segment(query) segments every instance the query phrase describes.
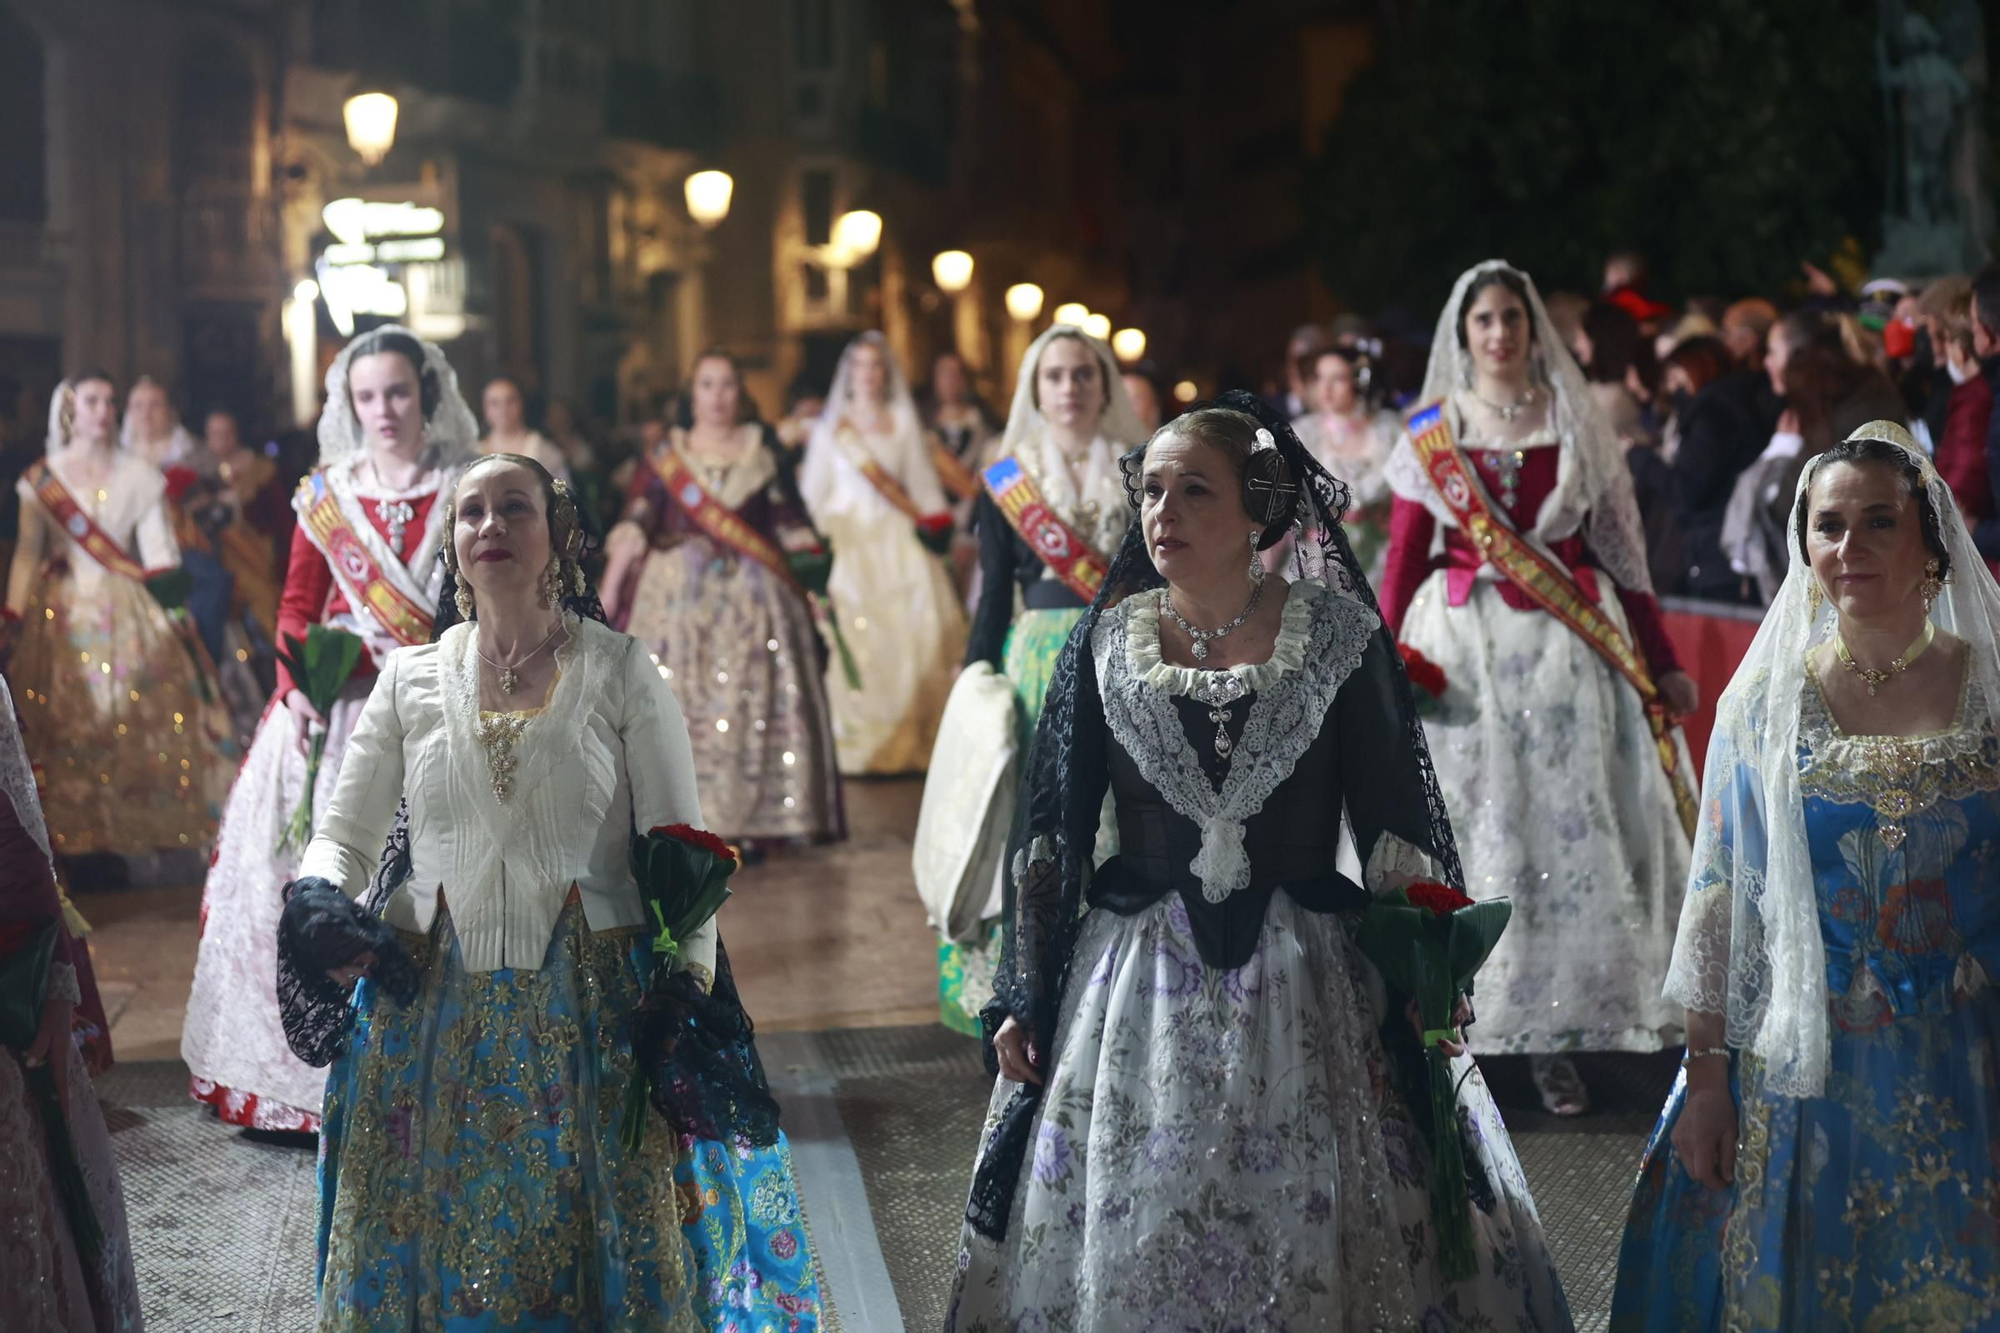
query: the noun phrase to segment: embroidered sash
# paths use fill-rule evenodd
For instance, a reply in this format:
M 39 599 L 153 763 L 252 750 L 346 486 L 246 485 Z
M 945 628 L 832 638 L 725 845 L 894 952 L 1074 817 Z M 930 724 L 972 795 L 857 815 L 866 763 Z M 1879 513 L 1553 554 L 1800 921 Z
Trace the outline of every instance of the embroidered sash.
M 914 523 L 921 523 L 926 516 L 920 509 L 904 487 L 863 448 L 854 444 L 858 434 L 853 427 L 843 423 L 836 435 L 845 456 L 892 506 L 899 510 Z
M 1696 826 L 1698 802 L 1675 743 L 1676 728 L 1647 666 L 1628 639 L 1576 583 L 1563 565 L 1528 540 L 1492 509 L 1474 469 L 1456 443 L 1449 421 L 1439 402 L 1413 412 L 1408 421 L 1413 447 L 1431 482 L 1469 540 L 1497 570 L 1542 609 L 1576 634 L 1639 693 L 1654 738 L 1657 756 L 1668 779 L 1683 827 L 1692 839 Z
M 294 503 L 309 538 L 324 555 L 350 604 L 371 614 L 387 635 L 406 647 L 430 642 L 434 613 L 394 579 L 381 555 L 388 549 L 371 526 L 364 534 L 351 522 L 323 467 L 302 479 Z M 395 572 L 407 574 L 397 559 Z
M 44 460 L 36 460 L 26 471 L 25 475 L 35 490 L 39 500 L 78 545 L 95 561 L 109 571 L 143 584 L 148 572 L 84 510 L 80 503 Z
M 1010 455 L 985 468 L 983 482 L 1003 515 L 1062 583 L 1086 602 L 1093 600 L 1108 570 L 1108 562 L 1054 512 L 1018 459 Z
M 938 436 L 930 435 L 932 461 L 946 490 L 959 500 L 970 499 L 980 491 L 980 479 Z
M 793 573 L 786 555 L 739 515 L 737 511 L 722 503 L 701 484 L 695 473 L 678 451 L 670 446 L 657 451 L 649 461 L 673 499 L 708 538 L 763 566 L 801 597 L 806 592 Z

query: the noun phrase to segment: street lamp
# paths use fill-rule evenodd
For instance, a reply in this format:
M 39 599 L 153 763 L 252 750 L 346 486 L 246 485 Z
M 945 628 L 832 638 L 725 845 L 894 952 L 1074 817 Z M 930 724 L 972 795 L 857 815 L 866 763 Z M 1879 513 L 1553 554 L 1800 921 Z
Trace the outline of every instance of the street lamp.
M 963 250 L 946 250 L 935 255 L 932 261 L 932 270 L 935 281 L 940 290 L 949 295 L 955 295 L 964 291 L 970 284 L 975 266 L 973 257 Z
M 1125 328 L 1117 331 L 1110 340 L 1114 352 L 1122 362 L 1134 363 L 1143 358 L 1147 344 L 1146 334 L 1138 328 Z
M 873 255 L 880 243 L 884 222 L 879 214 L 871 210 L 859 209 L 843 213 L 837 220 L 832 231 L 831 246 L 835 263 L 841 267 L 852 267 Z
M 1108 316 L 1100 313 L 1088 313 L 1082 322 L 1081 326 L 1086 334 L 1100 341 L 1108 341 L 1112 332 L 1112 325 Z
M 366 92 L 347 98 L 343 108 L 344 123 L 350 145 L 368 166 L 379 164 L 393 146 L 398 116 L 398 102 L 393 96 L 382 92 Z
M 1082 328 L 1090 314 L 1088 307 L 1079 302 L 1069 302 L 1058 305 L 1053 314 L 1053 323 L 1064 324 Z
M 693 173 L 685 180 L 684 191 L 689 216 L 704 230 L 711 230 L 727 218 L 733 194 L 733 178 L 725 171 L 710 169 Z
M 1019 283 L 1009 287 L 1005 293 L 1005 305 L 1011 317 L 1024 323 L 1032 321 L 1040 314 L 1044 301 L 1044 290 L 1034 283 Z
M 1184 404 L 1194 401 L 1200 391 L 1193 380 L 1182 379 L 1173 386 L 1172 393 L 1176 401 Z

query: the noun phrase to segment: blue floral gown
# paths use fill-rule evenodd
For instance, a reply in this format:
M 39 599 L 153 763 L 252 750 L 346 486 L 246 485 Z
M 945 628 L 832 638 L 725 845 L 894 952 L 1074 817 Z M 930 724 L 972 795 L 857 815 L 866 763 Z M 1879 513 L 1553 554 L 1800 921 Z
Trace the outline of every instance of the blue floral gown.
M 1669 1143 L 1686 1095 L 1684 1075 L 1667 1102 L 1641 1166 L 1623 1242 L 1610 1327 L 1617 1332 L 2000 1329 L 2000 999 L 1990 982 L 2000 971 L 2000 898 L 1994 876 L 2000 856 L 2000 747 L 1977 699 L 1962 702 L 1957 727 L 1927 738 L 1850 737 L 1840 733 L 1810 672 L 1800 718 L 1800 784 L 1826 958 L 1833 1035 L 1825 1096 L 1801 1100 L 1764 1093 L 1760 1060 L 1739 1053 L 1731 1070 L 1742 1144 L 1732 1189 L 1711 1191 L 1689 1178 Z M 1742 768 L 1710 800 L 1711 818 L 1740 819 L 1755 803 L 1740 798 L 1755 777 Z
M 810 1333 L 820 1327 L 817 1270 L 783 1136 L 769 1149 L 676 1138 L 656 1116 L 637 1155 L 624 1151 L 619 1134 L 624 1092 L 634 1069 L 627 1016 L 639 1000 L 652 965 L 645 932 L 636 928 L 590 931 L 574 899 L 563 910 L 542 968 L 469 973 L 462 964 L 448 913 L 441 911 L 430 936 L 403 935 L 402 943 L 425 970 L 424 992 L 406 1009 L 360 981 L 352 1045 L 329 1071 L 321 1145 L 319 1245 L 322 1329 L 369 1333 L 482 1333 L 486 1330 L 616 1330 L 620 1333 Z

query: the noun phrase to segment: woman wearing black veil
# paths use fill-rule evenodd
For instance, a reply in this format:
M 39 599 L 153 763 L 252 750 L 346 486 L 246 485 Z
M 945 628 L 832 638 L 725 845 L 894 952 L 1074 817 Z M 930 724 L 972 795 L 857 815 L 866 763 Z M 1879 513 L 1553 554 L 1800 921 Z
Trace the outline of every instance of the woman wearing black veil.
M 1099 595 L 1064 648 L 1033 745 L 1010 855 L 1006 950 L 987 1026 L 999 1079 L 974 1179 L 949 1326 L 958 1329 L 1566 1329 L 1572 1324 L 1524 1178 L 1492 1100 L 1463 1050 L 1454 1059 L 1471 1181 L 1478 1276 L 1456 1284 L 1441 1277 L 1426 1181 L 1428 1156 L 1397 1065 L 1422 1067 L 1412 1020 L 1351 943 L 1352 922 L 1369 895 L 1420 879 L 1462 880 L 1405 672 L 1339 528 L 1346 490 L 1308 455 L 1284 421 L 1247 394 L 1231 394 L 1166 426 L 1125 464 L 1135 518 Z M 1265 579 L 1259 555 L 1290 530 L 1298 543 L 1297 579 Z M 1098 811 L 1109 787 L 1122 853 L 1093 867 Z M 1364 870 L 1365 889 L 1333 871 L 1344 822 Z

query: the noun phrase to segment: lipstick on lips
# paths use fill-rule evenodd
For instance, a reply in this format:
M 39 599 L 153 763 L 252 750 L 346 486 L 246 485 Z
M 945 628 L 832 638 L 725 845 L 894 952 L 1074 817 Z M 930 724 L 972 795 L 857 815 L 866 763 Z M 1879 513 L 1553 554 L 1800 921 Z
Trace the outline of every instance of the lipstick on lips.
M 500 548 L 493 548 L 482 552 L 477 557 L 478 562 L 509 560 L 513 558 L 511 552 Z

